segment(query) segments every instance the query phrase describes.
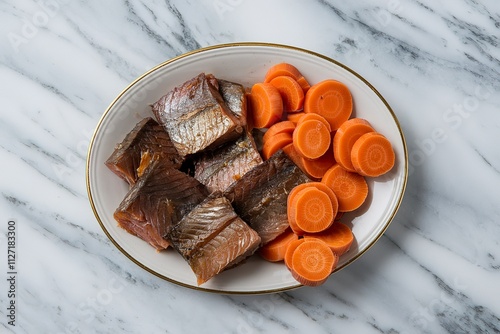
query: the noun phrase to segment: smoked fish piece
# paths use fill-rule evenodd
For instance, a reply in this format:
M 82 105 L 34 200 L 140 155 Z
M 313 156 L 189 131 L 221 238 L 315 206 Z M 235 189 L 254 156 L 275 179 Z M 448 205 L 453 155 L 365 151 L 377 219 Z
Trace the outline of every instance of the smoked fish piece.
M 174 145 L 181 156 L 193 154 L 202 150 L 214 148 L 228 141 L 233 140 L 240 136 L 244 129 L 240 121 L 227 106 L 218 89 L 218 84 L 214 84 L 214 81 L 218 83 L 213 76 L 200 73 L 199 75 L 174 88 L 152 105 L 152 110 L 156 119 L 167 131 Z
M 219 191 L 223 191 L 253 168 L 263 162 L 261 156 L 256 147 L 251 134 L 246 132 L 240 138 L 233 142 L 228 143 L 212 151 L 205 152 L 195 159 L 194 163 L 195 169 L 194 177 L 208 188 L 209 192 Z
M 228 200 L 217 192 L 212 194 L 184 217 L 177 225 L 173 227 L 169 235 L 173 247 L 181 254 L 191 267 L 197 278 L 198 285 L 202 284 L 222 271 L 235 265 L 256 251 L 260 243 L 260 236 L 237 216 Z
M 183 160 L 178 153 L 171 141 L 168 134 L 163 127 L 150 117 L 147 117 L 140 121 L 136 125 L 116 147 L 114 151 L 106 161 L 105 164 L 109 169 L 132 186 L 136 182 L 138 177 L 137 170 L 140 164 L 142 155 L 147 152 L 151 155 L 161 155 L 166 163 L 170 164 L 172 168 L 180 168 Z
M 119 226 L 149 243 L 158 250 L 168 248 L 169 242 L 166 237 L 172 226 L 176 224 L 197 205 L 205 199 L 208 193 L 205 187 L 192 177 L 174 168 L 159 155 L 155 155 L 135 184 L 131 188 L 114 213 L 114 217 L 117 221 Z

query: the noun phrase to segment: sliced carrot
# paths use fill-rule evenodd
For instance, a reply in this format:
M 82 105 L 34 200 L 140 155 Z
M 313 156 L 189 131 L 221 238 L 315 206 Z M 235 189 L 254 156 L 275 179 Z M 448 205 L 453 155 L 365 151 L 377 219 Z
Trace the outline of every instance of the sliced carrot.
M 269 83 L 277 88 L 282 98 L 283 102 L 283 107 L 285 111 L 295 112 L 303 109 L 304 97 L 304 92 L 302 88 L 299 84 L 293 77 L 287 76 L 279 76 L 272 79 Z
M 303 231 L 309 233 L 314 233 L 322 231 L 330 227 L 336 214 L 329 196 L 323 191 L 315 187 L 310 186 L 305 188 L 297 193 L 292 200 L 291 205 L 294 209 L 294 221 L 298 228 Z
M 307 176 L 313 180 L 319 181 L 327 170 L 332 166 L 335 162 L 333 158 L 333 151 L 328 150 L 322 157 L 313 160 L 302 157 L 294 148 L 293 144 L 289 144 L 282 148 L 284 152 Z
M 292 144 L 287 145 L 282 148 L 283 152 L 287 155 L 289 159 L 293 161 L 303 172 L 307 174 L 303 165 L 303 158 L 295 149 L 292 142 Z
M 268 261 L 272 262 L 276 262 L 284 260 L 285 255 L 287 247 L 290 242 L 294 240 L 298 240 L 298 236 L 290 229 L 286 229 L 284 233 L 281 234 L 276 238 L 263 246 L 259 250 L 259 255 Z
M 329 187 L 324 184 L 320 182 L 308 182 L 297 185 L 293 188 L 288 195 L 287 202 L 287 213 L 289 224 L 293 232 L 298 235 L 302 235 L 306 232 L 302 228 L 297 225 L 296 220 L 296 215 L 297 205 L 294 201 L 295 197 L 301 191 L 309 187 L 313 187 L 326 193 L 331 201 L 332 210 L 335 217 L 338 213 L 338 201 L 333 191 Z
M 333 146 L 336 162 L 345 169 L 351 172 L 356 172 L 356 171 L 351 161 L 351 151 L 356 140 L 366 133 L 375 131 L 367 120 L 360 118 L 352 118 L 343 123 L 338 129 L 333 140 Z
M 360 207 L 366 199 L 368 194 L 368 186 L 364 177 L 357 173 L 349 172 L 342 168 L 339 164 L 335 164 L 324 175 L 321 182 L 331 188 L 337 197 L 339 205 L 339 211 L 344 212 L 352 211 Z
M 309 187 L 313 187 L 326 193 L 330 199 L 331 200 L 333 209 L 334 209 L 334 213 L 337 214 L 338 205 L 338 201 L 336 196 L 332 189 L 323 183 L 319 182 L 311 181 L 313 182 L 308 182 L 300 184 L 294 187 L 290 192 L 288 196 L 287 203 L 288 206 L 291 206 L 291 204 L 298 192 Z
M 354 236 L 351 229 L 346 225 L 340 222 L 335 222 L 326 230 L 318 233 L 310 234 L 305 234 L 303 238 L 317 238 L 325 242 L 330 248 L 334 253 L 340 256 L 347 252 L 350 248 L 354 240 Z
M 306 158 L 313 159 L 321 157 L 328 149 L 330 147 L 331 137 L 327 127 L 320 121 L 314 120 L 308 120 L 298 124 L 293 134 L 293 141 L 294 147 L 300 155 Z
M 333 213 L 335 218 L 338 212 L 338 200 L 335 194 L 332 189 L 327 186 L 326 184 L 319 182 L 309 182 L 305 184 L 307 184 L 311 185 L 327 194 L 331 202 L 332 208 Z
M 293 201 L 297 193 L 306 188 L 310 186 L 310 184 L 308 183 L 304 183 L 296 186 L 292 189 L 288 195 L 287 200 L 287 215 L 289 224 L 293 232 L 299 236 L 304 234 L 305 232 L 297 226 L 295 218 L 295 214 L 296 206 L 291 204 Z
M 293 122 L 295 124 L 297 124 L 299 120 L 305 113 L 303 112 L 299 112 L 295 113 L 288 113 L 287 116 L 287 120 Z
M 302 243 L 306 241 L 306 239 L 302 238 L 300 238 L 296 240 L 292 240 L 287 246 L 287 247 L 284 258 L 284 262 L 286 266 L 290 271 L 292 267 L 292 259 L 293 253 L 298 246 Z M 311 241 L 310 238 L 309 241 Z
M 300 154 L 296 151 L 293 145 L 288 145 L 282 148 L 285 153 L 299 168 L 313 180 L 320 181 L 326 171 L 335 164 L 335 161 L 332 146 L 333 142 L 332 140 L 329 148 L 324 155 L 316 159 L 306 159 Z
M 331 157 L 326 157 L 326 155 L 331 155 L 333 158 L 333 154 L 328 154 L 329 150 L 324 156 L 313 160 L 308 159 L 301 157 L 301 162 L 299 168 L 306 174 L 311 178 L 315 180 L 320 180 L 326 172 L 335 162 Z
M 372 132 L 362 135 L 354 144 L 351 153 L 351 160 L 356 171 L 363 176 L 376 177 L 384 174 L 391 170 L 395 163 L 395 154 L 390 142 L 386 137 L 379 133 Z
M 311 86 L 310 85 L 306 78 L 303 76 L 300 77 L 296 79 L 299 84 L 302 88 L 305 94 L 309 90 Z
M 269 137 L 270 137 L 280 133 L 288 133 L 292 134 L 295 128 L 295 124 L 293 122 L 289 121 L 282 121 L 274 124 L 266 131 L 262 139 L 264 143 Z
M 310 87 L 310 85 L 308 82 L 296 67 L 288 63 L 279 63 L 272 66 L 267 72 L 264 79 L 264 82 L 267 83 L 279 76 L 289 76 L 295 79 L 303 89 L 305 94 Z
M 268 128 L 281 119 L 283 112 L 283 105 L 280 93 L 278 91 L 274 86 L 268 83 L 257 83 L 252 86 L 248 101 L 248 105 L 249 113 L 252 118 L 252 123 L 255 128 Z
M 302 158 L 301 164 L 300 168 L 311 178 L 319 180 L 323 177 L 327 170 L 333 166 L 336 162 L 334 156 L 333 143 L 332 139 L 330 146 L 323 156 L 313 160 Z
M 341 124 L 348 120 L 352 112 L 353 106 L 351 94 L 347 86 L 340 82 L 335 80 L 324 80 L 314 85 L 307 91 L 304 103 L 304 112 L 309 113 L 317 113 L 321 115 L 330 123 L 332 130 L 335 130 L 339 128 Z
M 298 125 L 303 122 L 309 120 L 317 120 L 322 122 L 327 127 L 329 132 L 331 132 L 331 127 L 329 122 L 322 116 L 318 114 L 314 113 L 306 113 L 303 115 L 298 120 L 297 125 Z
M 269 159 L 272 155 L 281 149 L 285 146 L 292 143 L 293 139 L 292 135 L 289 133 L 283 132 L 285 133 L 279 133 L 273 136 L 267 138 L 267 139 L 263 144 L 262 151 L 262 155 L 265 160 Z
M 291 268 L 292 276 L 299 282 L 304 285 L 311 286 L 317 286 L 324 283 L 333 271 L 338 261 L 338 256 L 332 252 L 330 248 L 326 243 L 319 239 L 313 239 L 315 240 L 306 241 L 299 244 L 292 253 Z

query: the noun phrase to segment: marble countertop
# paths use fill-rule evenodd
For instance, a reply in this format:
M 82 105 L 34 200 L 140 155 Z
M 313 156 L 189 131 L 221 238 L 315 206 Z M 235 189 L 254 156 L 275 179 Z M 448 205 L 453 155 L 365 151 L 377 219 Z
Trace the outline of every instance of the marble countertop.
M 201 1 L 82 1 L 60 0 L 20 1 L 7 0 L 0 3 L 0 82 L 1 120 L 0 127 L 1 195 L 0 199 L 1 233 L 0 333 L 342 333 L 500 333 L 500 152 L 498 145 L 500 138 L 500 6 L 497 0 L 473 1 L 386 0 L 345 2 L 332 0 L 304 1 L 265 1 L 223 0 Z M 380 91 L 398 116 L 408 144 L 410 171 L 405 197 L 395 218 L 383 237 L 358 260 L 330 278 L 323 286 L 266 295 L 221 295 L 184 288 L 158 278 L 131 262 L 109 241 L 94 216 L 88 200 L 85 181 L 86 158 L 89 141 L 100 117 L 116 95 L 143 72 L 170 58 L 204 46 L 243 41 L 272 42 L 306 48 L 335 59 L 354 69 Z M 15 261 L 8 256 L 15 250 Z

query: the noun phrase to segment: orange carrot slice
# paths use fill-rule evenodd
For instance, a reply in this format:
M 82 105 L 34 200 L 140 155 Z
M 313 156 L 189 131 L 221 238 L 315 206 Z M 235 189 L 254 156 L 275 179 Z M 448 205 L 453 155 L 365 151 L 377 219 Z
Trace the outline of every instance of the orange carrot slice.
M 268 83 L 257 83 L 252 86 L 248 101 L 248 109 L 252 119 L 252 123 L 255 128 L 267 128 L 281 119 L 283 112 L 283 105 L 280 93 L 278 91 L 274 86 Z
M 329 122 L 322 116 L 318 114 L 314 113 L 304 113 L 304 115 L 298 119 L 297 125 L 298 125 L 303 122 L 309 120 L 314 120 L 321 121 L 327 127 L 329 132 L 331 132 L 331 127 Z
M 270 157 L 285 146 L 292 143 L 293 139 L 292 135 L 289 133 L 283 132 L 285 133 L 279 133 L 271 137 L 268 137 L 266 141 L 264 141 L 262 149 L 262 155 L 265 160 L 269 159 Z
M 303 157 L 294 149 L 293 143 L 283 147 L 282 149 L 287 156 L 306 174 L 305 169 L 303 166 Z
M 316 180 L 320 180 L 324 175 L 328 169 L 332 167 L 335 163 L 334 151 L 333 146 L 333 140 L 331 140 L 330 146 L 326 152 L 320 157 L 314 160 L 302 158 L 301 166 L 298 165 L 309 177 Z M 332 139 L 334 136 L 332 132 Z
M 335 162 L 332 158 L 333 158 L 333 154 L 328 151 L 321 157 L 313 160 L 307 159 L 302 157 L 302 158 L 299 168 L 311 178 L 315 180 L 320 180 L 324 175 L 328 169 L 332 167 Z
M 292 204 L 293 201 L 297 193 L 306 188 L 310 186 L 310 184 L 308 183 L 304 183 L 296 186 L 292 189 L 288 195 L 287 200 L 287 215 L 289 224 L 293 232 L 299 236 L 304 234 L 305 232 L 301 229 L 300 229 L 296 223 L 295 214 L 296 206 Z
M 335 164 L 324 175 L 321 182 L 331 188 L 337 197 L 339 205 L 339 211 L 344 212 L 352 211 L 360 207 L 366 199 L 368 194 L 368 186 L 364 177 L 356 173 L 349 172 L 342 168 L 339 164 Z
M 297 205 L 294 201 L 295 197 L 301 191 L 309 187 L 313 187 L 326 193 L 331 201 L 332 209 L 335 218 L 338 213 L 338 201 L 336 196 L 334 192 L 326 185 L 320 182 L 305 182 L 307 183 L 300 184 L 294 187 L 290 192 L 287 199 L 287 213 L 289 224 L 293 232 L 298 235 L 302 235 L 306 232 L 302 228 L 297 225 L 296 220 L 296 215 Z
M 293 134 L 293 141 L 294 147 L 300 155 L 306 158 L 313 159 L 321 157 L 328 149 L 330 147 L 331 137 L 327 127 L 320 121 L 314 120 L 308 120 L 298 124 Z
M 308 82 L 296 67 L 288 63 L 278 63 L 280 64 L 273 65 L 267 72 L 265 76 L 264 81 L 266 83 L 270 82 L 273 79 L 279 76 L 289 76 L 295 79 L 303 89 L 305 94 L 310 87 L 310 85 Z
M 347 86 L 342 83 L 335 80 L 324 80 L 314 85 L 307 91 L 304 103 L 304 112 L 309 113 L 317 113 L 323 116 L 330 124 L 333 131 L 339 128 L 341 124 L 348 120 L 352 112 L 353 106 L 351 94 Z
M 298 246 L 302 243 L 306 241 L 306 239 L 302 238 L 298 238 L 300 239 L 290 241 L 285 252 L 284 261 L 285 265 L 290 271 L 292 267 L 292 257 L 293 253 Z
M 268 138 L 280 133 L 288 133 L 292 134 L 295 128 L 295 124 L 293 122 L 289 121 L 282 121 L 274 124 L 266 131 L 262 138 L 263 142 L 265 142 Z
M 305 188 L 297 193 L 292 200 L 291 205 L 294 209 L 294 221 L 298 228 L 303 231 L 309 233 L 313 233 L 320 232 L 330 227 L 336 214 L 333 207 L 332 202 L 327 193 L 315 187 L 310 186 Z
M 302 88 L 297 81 L 293 78 L 289 76 L 279 76 L 272 79 L 269 83 L 277 88 L 282 98 L 284 110 L 294 112 L 301 110 L 303 108 L 304 98 L 304 92 Z
M 288 113 L 287 116 L 287 120 L 293 122 L 295 124 L 297 124 L 300 119 L 306 113 L 302 112 L 299 112 L 295 113 Z
M 311 286 L 317 286 L 324 283 L 333 271 L 338 261 L 338 256 L 334 254 L 326 243 L 318 239 L 312 240 L 300 243 L 295 249 L 292 254 L 291 269 L 292 276 L 299 282 L 304 285 Z
M 303 238 L 317 238 L 325 242 L 330 248 L 334 253 L 340 256 L 347 252 L 350 248 L 354 240 L 354 236 L 351 229 L 346 225 L 340 222 L 335 222 L 326 230 L 318 233 L 310 234 L 305 234 Z
M 362 135 L 354 144 L 351 153 L 351 157 L 352 163 L 356 171 L 363 176 L 376 177 L 384 174 L 391 170 L 395 163 L 395 154 L 391 144 L 388 139 L 379 133 L 372 132 Z
M 336 133 L 333 140 L 333 146 L 336 162 L 345 169 L 351 172 L 356 172 L 356 171 L 351 161 L 351 154 L 352 148 L 357 139 L 366 133 L 373 132 L 375 131 L 367 120 L 359 118 L 352 118 L 343 123 L 339 128 Z
M 276 238 L 263 246 L 259 250 L 259 255 L 266 260 L 272 262 L 276 262 L 284 260 L 285 255 L 287 247 L 290 242 L 294 240 L 298 240 L 298 236 L 290 229 L 286 229 L 284 233 L 281 234 Z

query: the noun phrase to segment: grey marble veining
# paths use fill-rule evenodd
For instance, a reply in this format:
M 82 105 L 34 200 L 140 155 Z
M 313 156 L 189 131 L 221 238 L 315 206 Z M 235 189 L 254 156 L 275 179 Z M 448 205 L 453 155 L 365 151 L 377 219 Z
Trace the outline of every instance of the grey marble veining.
M 497 0 L 423 1 L 389 0 L 344 2 L 331 0 L 301 1 L 225 0 L 203 1 L 86 1 L 62 0 L 19 1 L 7 0 L 0 3 L 0 99 L 1 107 L 0 138 L 0 195 L 2 277 L 6 277 L 7 221 L 14 220 L 17 225 L 17 326 L 8 325 L 7 279 L 0 284 L 0 332 L 25 333 L 347 333 L 500 333 L 500 239 L 500 130 L 500 4 Z M 409 150 L 410 176 L 402 207 L 384 236 L 360 259 L 335 275 L 323 286 L 261 296 L 233 296 L 204 293 L 177 286 L 153 276 L 130 261 L 108 239 L 96 221 L 87 199 L 85 180 L 85 165 L 89 140 L 102 113 L 121 90 L 145 71 L 168 59 L 199 47 L 241 41 L 258 41 L 293 45 L 324 54 L 351 67 L 375 86 L 388 101 L 402 124 Z

